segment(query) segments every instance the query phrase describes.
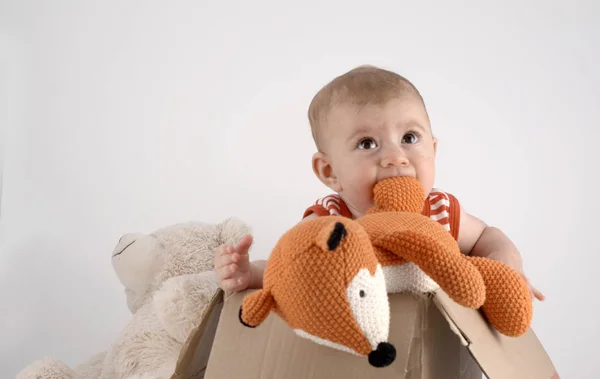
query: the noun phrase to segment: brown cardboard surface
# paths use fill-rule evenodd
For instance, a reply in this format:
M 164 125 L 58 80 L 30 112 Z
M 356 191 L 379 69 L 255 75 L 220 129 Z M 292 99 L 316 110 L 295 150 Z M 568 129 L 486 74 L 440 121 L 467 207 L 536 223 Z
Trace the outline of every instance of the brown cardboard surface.
M 180 353 L 176 367 L 171 379 L 203 379 L 216 332 L 223 303 L 224 296 L 223 291 L 219 289 L 215 294 L 204 311 L 200 325 L 191 332 Z
M 453 328 L 461 334 L 468 344 L 468 349 L 477 361 L 486 376 L 491 379 L 559 379 L 558 374 L 552 362 L 532 329 L 522 336 L 516 338 L 504 336 L 491 327 L 479 311 L 463 307 L 454 302 L 442 290 L 434 295 L 434 303 L 446 317 Z
M 192 332 L 181 353 L 173 379 L 203 378 L 208 379 L 238 378 L 277 379 L 365 378 L 444 379 L 481 379 L 483 371 L 488 379 L 559 379 L 554 366 L 532 329 L 519 339 L 503 336 L 490 327 L 479 311 L 465 308 L 455 303 L 442 291 L 429 295 L 390 294 L 391 323 L 389 340 L 396 347 L 397 355 L 395 362 L 387 368 L 375 368 L 369 365 L 366 359 L 319 345 L 298 336 L 275 314 L 271 314 L 263 324 L 254 329 L 245 327 L 239 322 L 238 313 L 242 299 L 249 291 L 228 295 L 219 290 L 207 308 L 201 325 Z
M 393 364 L 384 368 L 375 368 L 369 365 L 366 357 L 360 357 L 320 345 L 298 336 L 273 312 L 259 327 L 253 329 L 243 326 L 238 319 L 239 307 L 244 296 L 252 291 L 246 291 L 228 296 L 224 303 L 204 379 L 242 378 L 265 379 L 269 378 L 286 379 L 362 378 L 429 379 L 477 379 L 481 378 L 481 371 L 459 338 L 448 326 L 448 322 L 433 303 L 431 297 L 396 294 L 390 296 L 391 323 L 389 341 L 396 347 L 397 357 Z

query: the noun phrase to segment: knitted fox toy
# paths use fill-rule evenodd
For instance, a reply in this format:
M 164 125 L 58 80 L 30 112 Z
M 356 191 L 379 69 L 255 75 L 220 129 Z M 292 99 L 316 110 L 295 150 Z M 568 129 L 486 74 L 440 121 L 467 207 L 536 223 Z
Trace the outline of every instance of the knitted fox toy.
M 334 216 L 327 216 L 301 223 L 284 234 L 277 243 L 268 261 L 263 280 L 263 288 L 246 296 L 240 309 L 239 320 L 246 326 L 255 327 L 262 323 L 271 311 L 275 312 L 300 336 L 330 347 L 362 356 L 368 356 L 369 363 L 376 367 L 384 367 L 394 362 L 396 351 L 387 341 L 389 330 L 390 312 L 383 271 L 375 255 L 369 237 L 362 226 L 355 221 Z
M 264 273 L 263 288 L 244 297 L 239 315 L 240 321 L 248 327 L 256 327 L 264 321 L 271 311 L 275 312 L 300 336 L 330 347 L 368 357 L 371 366 L 382 367 L 391 364 L 395 358 L 395 348 L 387 341 L 389 330 L 389 306 L 387 293 L 410 291 L 417 292 L 430 292 L 440 287 L 456 302 L 470 308 L 481 308 L 493 327 L 505 335 L 517 336 L 526 332 L 531 322 L 532 306 L 528 289 L 523 279 L 506 265 L 489 259 L 463 256 L 452 236 L 437 222 L 420 214 L 424 198 L 424 191 L 417 180 L 403 176 L 382 180 L 374 187 L 375 207 L 357 221 L 330 215 L 298 224 L 283 235 L 271 254 Z
M 387 289 L 390 293 L 407 291 L 428 292 L 435 289 L 438 285 L 456 302 L 469 308 L 481 308 L 488 320 L 499 332 L 508 336 L 518 336 L 524 334 L 529 328 L 532 317 L 532 303 L 529 290 L 523 278 L 509 267 L 497 261 L 485 258 L 464 256 L 460 251 L 456 240 L 437 222 L 420 214 L 425 196 L 423 189 L 418 180 L 408 177 L 394 177 L 380 181 L 374 188 L 375 207 L 359 220 L 371 238 L 377 257 L 385 273 Z

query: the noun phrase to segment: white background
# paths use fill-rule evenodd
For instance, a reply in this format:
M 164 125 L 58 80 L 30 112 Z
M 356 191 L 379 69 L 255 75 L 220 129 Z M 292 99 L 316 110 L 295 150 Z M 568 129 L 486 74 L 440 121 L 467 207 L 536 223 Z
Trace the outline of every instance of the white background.
M 127 232 L 148 232 L 171 223 L 194 219 L 213 223 L 234 215 L 247 221 L 255 228 L 254 258 L 266 258 L 281 233 L 298 221 L 308 204 L 329 192 L 311 173 L 310 159 L 314 149 L 305 112 L 314 93 L 330 79 L 360 64 L 370 63 L 394 70 L 410 78 L 422 92 L 429 109 L 435 134 L 440 140 L 436 185 L 456 195 L 469 211 L 505 231 L 521 249 L 529 277 L 547 296 L 547 302 L 536 303 L 533 327 L 564 378 L 596 378 L 598 374 L 598 267 L 600 250 L 597 240 L 599 133 L 600 5 L 592 1 L 559 2 L 533 1 L 492 6 L 480 2 L 328 1 L 288 5 L 274 1 L 87 2 L 14 0 L 0 5 L 2 37 L 0 168 L 3 162 L 0 223 L 0 377 L 12 377 L 30 361 L 48 354 L 74 365 L 108 346 L 128 318 L 123 292 L 110 265 L 109 256 L 120 235 Z

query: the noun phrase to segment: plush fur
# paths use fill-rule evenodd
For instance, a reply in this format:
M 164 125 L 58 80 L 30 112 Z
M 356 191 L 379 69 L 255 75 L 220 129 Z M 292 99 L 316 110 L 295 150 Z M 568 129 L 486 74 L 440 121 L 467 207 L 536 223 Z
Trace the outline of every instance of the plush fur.
M 151 234 L 127 234 L 120 239 L 111 256 L 113 266 L 120 281 L 124 286 L 128 306 L 133 315 L 109 349 L 92 357 L 86 362 L 72 369 L 63 362 L 50 358 L 45 358 L 32 363 L 17 375 L 17 379 L 167 379 L 172 375 L 183 344 L 192 330 L 199 325 L 204 308 L 218 289 L 218 282 L 213 270 L 213 261 L 216 248 L 224 243 L 236 244 L 243 235 L 251 232 L 250 227 L 240 220 L 232 218 L 217 224 L 192 222 L 173 225 L 156 231 Z

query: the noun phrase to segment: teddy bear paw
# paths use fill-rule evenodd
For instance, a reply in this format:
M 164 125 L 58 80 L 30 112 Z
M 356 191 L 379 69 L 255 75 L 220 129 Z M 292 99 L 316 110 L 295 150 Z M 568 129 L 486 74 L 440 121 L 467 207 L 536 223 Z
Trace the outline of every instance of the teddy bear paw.
M 196 274 L 184 275 L 171 278 L 165 282 L 161 288 L 155 292 L 153 303 L 154 311 L 165 328 L 178 342 L 184 343 L 192 330 L 200 324 L 205 310 L 207 306 L 218 289 L 218 284 L 217 279 L 213 271 Z
M 32 363 L 17 374 L 16 379 L 36 379 L 40 378 L 49 379 L 77 379 L 77 374 L 67 365 L 61 361 L 50 358 L 43 358 Z

